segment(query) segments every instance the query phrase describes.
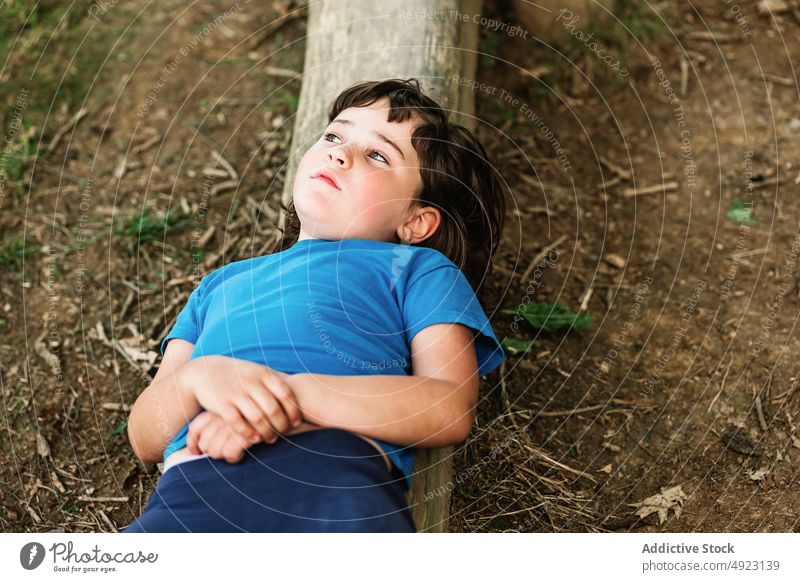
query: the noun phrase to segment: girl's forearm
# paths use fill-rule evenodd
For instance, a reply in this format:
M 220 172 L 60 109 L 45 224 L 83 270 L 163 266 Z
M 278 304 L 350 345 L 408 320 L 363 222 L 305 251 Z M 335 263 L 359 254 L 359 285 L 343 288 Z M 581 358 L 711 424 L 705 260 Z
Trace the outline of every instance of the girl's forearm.
M 374 375 L 343 376 L 303 373 L 288 376 L 287 380 L 294 391 L 305 420 L 319 426 L 342 428 L 361 434 L 405 446 L 436 447 L 458 444 L 467 438 L 474 418 L 474 408 L 465 405 L 457 387 L 447 381 L 416 376 Z
M 167 376 L 153 381 L 141 394 L 132 407 L 128 421 L 128 437 L 136 456 L 144 462 L 157 462 L 161 460 L 164 451 L 169 442 L 182 427 L 202 410 L 192 392 L 187 390 L 181 380 L 180 369 Z

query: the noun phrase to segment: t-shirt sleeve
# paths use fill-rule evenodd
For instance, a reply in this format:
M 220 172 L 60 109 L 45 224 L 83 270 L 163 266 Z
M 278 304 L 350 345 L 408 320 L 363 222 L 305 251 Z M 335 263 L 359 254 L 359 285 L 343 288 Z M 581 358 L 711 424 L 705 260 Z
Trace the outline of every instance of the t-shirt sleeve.
M 505 356 L 487 317 L 466 277 L 456 265 L 448 262 L 426 270 L 418 276 L 409 278 L 404 298 L 403 311 L 407 338 L 409 343 L 418 332 L 431 325 L 445 323 L 460 323 L 476 331 L 474 343 L 477 358 L 479 375 L 483 376 L 495 369 L 501 363 Z
M 161 354 L 164 355 L 168 342 L 172 339 L 181 339 L 191 343 L 196 344 L 201 332 L 201 325 L 199 315 L 199 304 L 206 286 L 203 279 L 198 287 L 193 290 L 184 308 L 180 311 L 172 328 L 161 344 Z

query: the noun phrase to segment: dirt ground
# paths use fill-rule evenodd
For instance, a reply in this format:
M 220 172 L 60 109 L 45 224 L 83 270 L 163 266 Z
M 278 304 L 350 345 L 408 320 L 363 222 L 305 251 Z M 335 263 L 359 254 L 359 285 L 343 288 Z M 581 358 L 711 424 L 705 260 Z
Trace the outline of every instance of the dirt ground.
M 483 26 L 477 102 L 480 135 L 511 191 L 507 227 L 491 284 L 497 298 L 490 315 L 498 338 L 536 339 L 530 351 L 512 356 L 484 380 L 478 417 L 470 440 L 456 451 L 450 531 L 704 531 L 709 532 L 800 531 L 798 365 L 792 356 L 798 349 L 800 210 L 799 92 L 791 63 L 800 59 L 800 18 L 790 11 L 771 16 L 746 3 L 661 1 L 652 12 L 630 11 L 590 46 L 574 32 L 595 30 L 589 20 L 579 20 L 555 47 Z M 303 65 L 304 13 L 269 24 L 297 7 L 291 1 L 187 4 L 168 0 L 140 12 L 128 3 L 41 3 L 33 19 L 13 2 L 0 17 L 0 93 L 4 138 L 0 188 L 0 527 L 4 531 L 116 531 L 138 515 L 158 480 L 158 468 L 137 462 L 126 439 L 126 413 L 154 371 L 155 352 L 192 288 L 192 277 L 275 248 L 276 218 Z M 546 333 L 516 322 L 511 312 L 528 302 L 557 302 L 592 315 L 588 330 Z M 599 58 L 599 46 L 625 63 L 625 76 Z M 510 5 L 488 8 L 487 16 L 513 24 Z

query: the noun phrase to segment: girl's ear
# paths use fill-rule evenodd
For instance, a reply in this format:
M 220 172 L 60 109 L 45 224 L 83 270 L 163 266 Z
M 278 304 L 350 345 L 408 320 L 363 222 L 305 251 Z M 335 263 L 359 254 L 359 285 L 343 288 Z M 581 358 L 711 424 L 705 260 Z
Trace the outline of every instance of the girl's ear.
M 432 236 L 438 228 L 441 222 L 441 216 L 440 212 L 437 208 L 430 206 L 415 206 L 412 210 L 409 219 L 397 229 L 397 235 L 401 242 L 408 244 L 417 244 Z

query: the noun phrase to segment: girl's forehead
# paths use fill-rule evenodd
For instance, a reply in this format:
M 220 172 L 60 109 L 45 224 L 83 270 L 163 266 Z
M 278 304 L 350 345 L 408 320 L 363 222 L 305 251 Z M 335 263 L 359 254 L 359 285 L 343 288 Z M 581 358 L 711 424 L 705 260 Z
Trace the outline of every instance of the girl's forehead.
M 382 102 L 377 102 L 368 106 L 352 107 L 342 110 L 331 123 L 360 128 L 379 130 L 386 134 L 391 133 L 397 136 L 410 137 L 418 122 L 413 116 L 402 122 L 388 122 L 389 108 L 388 100 Z

